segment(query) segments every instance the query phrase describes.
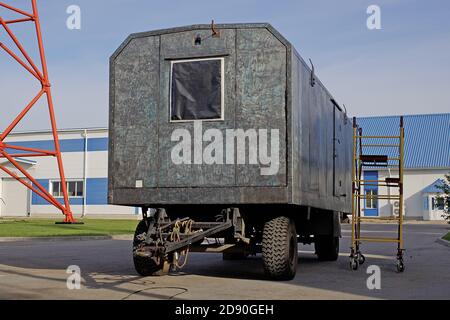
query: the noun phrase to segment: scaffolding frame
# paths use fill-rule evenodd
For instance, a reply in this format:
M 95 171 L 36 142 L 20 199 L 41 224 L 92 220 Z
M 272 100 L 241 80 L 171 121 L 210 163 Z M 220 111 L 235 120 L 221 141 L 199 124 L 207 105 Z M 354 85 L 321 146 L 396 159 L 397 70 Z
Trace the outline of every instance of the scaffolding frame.
M 397 271 L 402 273 L 405 269 L 403 255 L 404 251 L 403 228 L 404 214 L 403 194 L 404 152 L 404 124 L 403 117 L 400 117 L 399 135 L 391 136 L 390 135 L 380 136 L 370 135 L 364 136 L 362 128 L 357 125 L 356 118 L 353 118 L 353 145 L 352 168 L 352 231 L 350 261 L 350 269 L 357 270 L 359 266 L 365 262 L 365 256 L 361 253 L 360 246 L 362 242 L 397 243 Z M 362 216 L 362 202 L 369 200 L 393 200 L 398 201 L 398 216 L 393 215 L 388 217 L 368 217 Z M 366 237 L 361 234 L 361 222 L 377 222 L 379 221 L 391 222 L 397 224 L 397 237 L 393 238 L 381 237 Z M 383 180 L 365 180 L 363 177 L 364 168 L 368 167 L 373 168 L 381 167 L 389 169 L 395 169 L 398 173 L 398 177 L 389 177 Z M 387 194 L 366 195 L 364 186 L 384 187 L 388 190 Z M 370 150 L 374 148 L 381 148 L 398 150 L 398 156 L 371 154 Z M 390 189 L 397 189 L 398 194 L 391 195 Z
M 0 159 L 7 159 L 10 164 L 14 167 L 13 171 L 9 169 L 4 164 L 0 164 L 0 169 L 7 174 L 60 210 L 65 216 L 64 223 L 71 224 L 76 222 L 71 211 L 59 140 L 58 135 L 51 89 L 44 49 L 40 22 L 36 0 L 31 0 L 31 13 L 0 1 L 0 7 L 5 9 L 18 15 L 17 19 L 4 20 L 0 15 L 0 24 L 14 44 L 16 49 L 21 53 L 17 54 L 5 44 L 0 41 L 0 48 L 36 79 L 41 85 L 41 89 L 15 118 L 12 122 L 0 135 Z M 12 143 L 6 143 L 5 140 L 18 124 L 36 104 L 44 96 L 48 107 L 54 145 L 54 150 L 44 150 L 20 146 L 16 146 Z M 39 183 L 32 176 L 17 160 L 24 157 L 56 157 L 63 196 L 63 204 L 58 201 L 54 196 Z M 34 26 L 37 41 L 41 68 L 37 66 L 13 32 L 9 25 L 31 22 Z M 18 170 L 25 178 L 20 177 L 16 170 Z

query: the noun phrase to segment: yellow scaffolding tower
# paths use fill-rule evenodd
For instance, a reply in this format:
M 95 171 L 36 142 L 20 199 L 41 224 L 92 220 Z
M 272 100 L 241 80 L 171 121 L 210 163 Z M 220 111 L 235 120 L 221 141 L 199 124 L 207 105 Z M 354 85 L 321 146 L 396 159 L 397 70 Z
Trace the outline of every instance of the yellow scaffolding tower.
M 404 149 L 404 130 L 403 117 L 400 117 L 400 126 L 399 135 L 391 136 L 376 136 L 370 135 L 364 136 L 361 128 L 357 125 L 356 118 L 353 119 L 353 150 L 352 173 L 352 236 L 350 260 L 350 269 L 357 270 L 360 264 L 365 263 L 365 258 L 360 249 L 361 242 L 384 242 L 397 244 L 397 272 L 403 272 L 405 268 L 403 258 L 404 247 L 403 240 L 403 183 Z M 386 217 L 365 217 L 361 215 L 361 203 L 368 200 L 370 201 L 387 200 L 393 200 L 398 201 L 398 215 Z M 379 237 L 365 237 L 361 235 L 361 222 L 386 221 L 398 224 L 397 233 L 397 237 L 393 238 Z M 381 167 L 394 170 L 398 175 L 398 177 L 389 177 L 382 180 L 364 180 L 363 175 L 364 167 L 368 168 Z M 376 194 L 366 194 L 364 190 L 364 186 L 385 187 L 388 192 L 382 195 Z M 378 150 L 398 150 L 398 153 L 392 152 L 385 152 L 389 155 L 374 154 L 369 151 L 374 149 Z M 391 194 L 397 190 L 397 194 Z

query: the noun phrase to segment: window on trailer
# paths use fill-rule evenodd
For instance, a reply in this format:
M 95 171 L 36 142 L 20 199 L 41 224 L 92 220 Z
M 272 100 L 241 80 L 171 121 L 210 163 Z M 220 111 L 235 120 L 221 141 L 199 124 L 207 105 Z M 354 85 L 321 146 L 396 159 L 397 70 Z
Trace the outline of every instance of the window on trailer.
M 206 120 L 223 120 L 224 110 L 224 58 L 210 58 L 208 59 L 199 59 L 172 61 L 171 68 L 170 101 L 170 119 L 172 122 L 183 121 Z

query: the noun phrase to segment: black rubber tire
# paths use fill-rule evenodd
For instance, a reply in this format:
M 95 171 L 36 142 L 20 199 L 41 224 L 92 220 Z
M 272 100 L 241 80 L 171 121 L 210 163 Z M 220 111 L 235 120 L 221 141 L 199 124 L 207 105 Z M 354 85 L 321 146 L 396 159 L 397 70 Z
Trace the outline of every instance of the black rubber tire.
M 366 260 L 364 255 L 363 254 L 359 254 L 359 264 L 362 265 L 365 263 L 365 259 Z
M 247 254 L 243 253 L 223 253 L 222 258 L 223 256 L 223 260 L 227 260 L 231 261 L 236 260 L 245 260 L 248 256 Z
M 331 236 L 316 236 L 315 243 L 315 248 L 317 256 L 320 261 L 336 261 L 339 256 L 339 237 Z
M 133 260 L 135 269 L 139 275 L 144 276 L 151 276 L 157 273 L 162 269 L 162 265 L 157 264 L 154 259 L 149 257 L 145 257 L 135 256 L 134 252 L 144 240 L 141 240 L 137 237 L 140 235 L 146 234 L 148 230 L 148 222 L 144 220 L 139 222 L 135 231 L 133 242 Z
M 290 280 L 295 277 L 298 261 L 298 244 L 296 230 L 294 221 L 287 217 L 278 217 L 266 222 L 263 229 L 262 250 L 262 254 L 264 269 L 268 277 L 274 280 Z
M 399 273 L 403 273 L 405 270 L 405 266 L 403 261 L 397 261 L 397 272 Z
M 351 258 L 350 261 L 350 266 L 351 270 L 356 271 L 358 269 L 359 265 L 359 263 L 357 259 L 353 258 Z

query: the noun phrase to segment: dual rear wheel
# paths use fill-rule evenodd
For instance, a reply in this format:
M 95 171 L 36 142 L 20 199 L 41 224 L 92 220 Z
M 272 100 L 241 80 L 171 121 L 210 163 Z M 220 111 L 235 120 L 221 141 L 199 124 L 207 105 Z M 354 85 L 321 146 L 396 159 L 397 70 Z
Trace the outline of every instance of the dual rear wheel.
M 339 237 L 331 235 L 324 236 L 316 236 L 315 243 L 315 248 L 317 256 L 320 261 L 336 261 L 339 256 Z

